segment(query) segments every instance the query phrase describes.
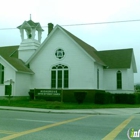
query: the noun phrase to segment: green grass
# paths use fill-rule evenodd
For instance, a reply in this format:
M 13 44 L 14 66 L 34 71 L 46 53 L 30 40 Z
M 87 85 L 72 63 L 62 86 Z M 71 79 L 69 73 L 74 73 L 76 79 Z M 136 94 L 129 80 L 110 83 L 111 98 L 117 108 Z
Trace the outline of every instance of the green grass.
M 104 105 L 89 103 L 78 104 L 76 103 L 67 103 L 55 102 L 57 101 L 52 102 L 41 100 L 29 101 L 31 100 L 11 100 L 10 105 L 8 101 L 9 100 L 0 100 L 0 106 L 4 106 L 21 107 L 37 108 L 48 109 L 91 109 L 108 108 L 139 108 L 140 106 L 140 104 L 133 104 L 135 105 L 127 104 L 102 104 Z

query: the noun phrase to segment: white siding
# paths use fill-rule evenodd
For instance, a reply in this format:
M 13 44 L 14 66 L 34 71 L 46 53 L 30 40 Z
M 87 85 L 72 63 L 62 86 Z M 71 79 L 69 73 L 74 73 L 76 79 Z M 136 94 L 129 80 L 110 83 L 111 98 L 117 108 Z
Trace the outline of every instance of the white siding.
M 9 64 L 4 61 L 2 60 L 4 59 L 0 59 L 0 63 L 4 66 L 4 84 L 1 84 L 0 87 L 0 96 L 5 96 L 5 85 L 9 85 L 10 84 L 9 80 L 12 79 L 15 83 L 15 70 L 12 68 L 11 68 Z M 13 86 L 12 91 L 12 95 L 14 95 L 15 86 L 14 88 Z
M 21 43 L 18 50 L 18 57 L 24 61 L 25 62 L 29 59 L 40 45 L 40 44 L 37 40 L 33 39 L 24 39 Z
M 5 94 L 5 85 L 0 85 L 0 96 L 4 96 Z
M 28 92 L 29 92 L 31 81 L 31 75 L 22 73 L 17 73 L 16 76 L 16 84 L 15 82 L 16 90 L 15 91 L 16 95 L 14 96 L 29 96 Z
M 127 73 L 128 83 L 127 81 L 128 85 L 126 86 L 128 86 L 128 90 L 133 90 L 134 92 L 134 75 L 132 65 L 132 63 L 130 69 L 127 69 Z
M 80 46 L 75 43 L 68 37 L 62 32 L 61 33 L 59 29 L 57 29 L 55 33 L 48 41 L 43 47 L 31 63 L 30 66 L 31 68 L 35 73 L 32 80 L 32 88 L 51 88 L 51 70 L 52 66 L 59 64 L 67 65 L 69 69 L 69 89 L 96 89 L 97 87 L 96 80 L 95 82 L 96 77 L 97 77 L 95 72 L 93 71 L 95 70 L 94 65 L 94 61 Z M 55 51 L 60 48 L 63 49 L 65 53 L 65 55 L 63 59 L 62 60 L 58 60 L 55 55 Z M 101 72 L 102 74 L 102 69 Z
M 104 72 L 104 86 L 105 90 L 110 92 L 113 93 L 133 93 L 134 91 L 134 76 L 132 68 L 132 65 L 130 69 L 105 69 Z M 122 74 L 122 89 L 117 89 L 117 83 L 116 74 L 118 70 L 120 70 Z
M 95 63 L 94 74 L 94 84 L 96 88 L 94 89 L 97 89 L 97 69 L 99 69 L 99 88 L 100 90 L 104 90 L 104 86 L 103 83 L 104 85 L 103 78 L 104 80 L 104 75 L 103 66 L 99 65 L 100 64 Z

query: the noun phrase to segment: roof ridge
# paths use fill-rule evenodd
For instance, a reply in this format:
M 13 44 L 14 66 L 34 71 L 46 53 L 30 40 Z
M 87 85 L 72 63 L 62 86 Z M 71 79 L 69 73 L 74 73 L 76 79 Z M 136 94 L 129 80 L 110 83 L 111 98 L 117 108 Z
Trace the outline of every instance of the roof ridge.
M 19 47 L 19 45 L 14 45 L 10 46 L 1 46 L 0 48 L 12 47 Z
M 102 52 L 105 51 L 103 52 L 108 51 L 115 51 L 128 50 L 133 50 L 133 48 L 125 48 L 121 49 L 117 49 L 107 50 L 101 50 L 97 52 Z

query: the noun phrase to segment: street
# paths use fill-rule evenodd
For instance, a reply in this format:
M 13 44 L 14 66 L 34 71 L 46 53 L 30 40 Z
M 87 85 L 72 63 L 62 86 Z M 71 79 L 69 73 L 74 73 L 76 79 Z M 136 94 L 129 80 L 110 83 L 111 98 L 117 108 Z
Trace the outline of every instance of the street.
M 140 129 L 140 124 L 139 122 L 140 114 L 128 115 L 102 115 L 78 114 L 62 113 L 64 114 L 56 113 L 49 113 L 17 111 L 4 110 L 0 110 L 0 140 L 11 140 L 9 139 L 18 140 L 101 140 L 101 139 L 105 140 L 109 140 L 113 139 L 118 140 L 128 140 L 127 132 L 132 133 L 128 131 L 133 128 L 136 131 Z M 137 138 L 132 138 L 135 139 L 139 139 Z

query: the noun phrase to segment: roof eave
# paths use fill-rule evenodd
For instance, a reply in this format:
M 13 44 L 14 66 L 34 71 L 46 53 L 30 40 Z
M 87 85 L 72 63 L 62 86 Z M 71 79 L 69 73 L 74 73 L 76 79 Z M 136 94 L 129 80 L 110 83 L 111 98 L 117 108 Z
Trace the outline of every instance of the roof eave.
M 34 72 L 30 72 L 20 71 L 15 71 L 18 73 L 31 74 L 31 75 L 36 74 Z
M 133 69 L 134 73 L 137 73 L 137 67 L 135 59 L 134 53 L 133 51 L 132 58 L 133 63 L 134 61 Z

